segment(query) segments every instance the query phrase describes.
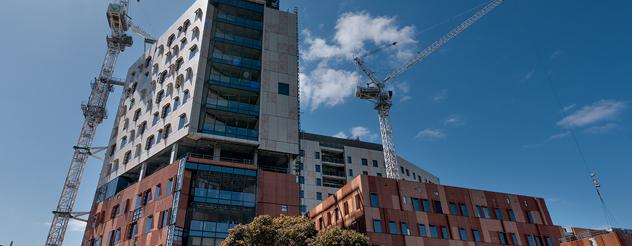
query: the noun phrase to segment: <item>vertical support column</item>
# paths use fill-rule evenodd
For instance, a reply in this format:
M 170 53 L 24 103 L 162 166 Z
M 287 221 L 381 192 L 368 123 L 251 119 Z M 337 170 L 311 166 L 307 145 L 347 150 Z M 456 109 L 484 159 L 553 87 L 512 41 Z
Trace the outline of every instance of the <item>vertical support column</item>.
M 139 178 L 138 180 L 139 182 L 144 178 L 146 171 L 147 166 L 145 165 L 147 165 L 146 162 L 144 162 L 141 167 Z
M 252 164 L 256 166 L 258 166 L 258 152 L 256 149 L 253 156 L 253 162 Z
M 219 143 L 215 143 L 213 147 L 213 160 L 215 160 L 219 161 L 220 160 L 221 150 L 221 145 Z
M 170 159 L 169 164 L 171 164 L 175 162 L 178 157 L 178 147 L 179 147 L 178 143 L 175 143 L 172 145 Z

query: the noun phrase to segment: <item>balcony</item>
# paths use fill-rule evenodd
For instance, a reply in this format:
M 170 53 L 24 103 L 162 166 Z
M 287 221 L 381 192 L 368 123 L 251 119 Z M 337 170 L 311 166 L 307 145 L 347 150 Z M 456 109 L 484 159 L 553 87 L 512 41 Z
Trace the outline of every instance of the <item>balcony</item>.
M 224 162 L 236 163 L 239 164 L 254 165 L 254 163 L 252 159 L 243 159 L 224 157 L 220 157 L 217 160 Z M 209 155 L 193 153 L 188 153 L 187 156 L 187 160 L 189 160 L 192 158 L 202 159 L 211 160 L 216 160 L 216 159 L 213 155 Z
M 205 123 L 202 128 L 201 132 L 208 134 L 216 135 L 221 136 L 231 137 L 248 140 L 257 141 L 258 139 L 258 131 L 253 129 L 241 128 L 239 127 L 229 126 L 225 124 L 213 123 L 215 124 L 207 124 Z
M 219 31 L 216 31 L 215 36 L 215 40 L 222 42 L 252 48 L 261 50 L 260 49 L 262 48 L 260 40 L 257 40 L 243 37 L 236 35 L 227 34 Z
M 346 184 L 346 180 L 333 179 L 329 178 L 323 177 L 323 186 L 326 187 L 336 188 L 340 188 Z
M 254 92 L 260 92 L 260 84 L 256 81 L 247 80 L 233 77 L 225 76 L 218 73 L 211 73 L 208 83 L 212 85 L 216 85 L 224 87 L 251 91 Z
M 323 162 L 326 162 L 340 165 L 340 164 L 344 165 L 345 163 L 343 158 L 338 158 L 330 156 L 325 156 L 324 154 L 321 158 Z
M 222 4 L 230 5 L 231 6 L 257 12 L 263 12 L 264 8 L 263 5 L 245 1 L 241 0 L 214 0 L 214 2 Z
M 206 107 L 210 109 L 214 109 L 223 111 L 236 113 L 248 115 L 253 116 L 259 116 L 259 106 L 257 105 L 249 104 L 236 101 L 228 100 L 218 97 L 207 97 Z
M 232 55 L 224 54 L 220 53 L 222 52 L 215 51 L 212 55 L 212 60 L 215 62 L 221 63 L 229 65 L 237 66 L 255 69 L 259 70 L 261 66 L 261 62 L 257 60 Z
M 327 170 L 323 170 L 322 174 L 323 176 L 327 176 L 331 178 L 343 179 L 346 180 L 345 172 L 343 171 Z
M 263 28 L 263 23 L 260 21 L 253 20 L 235 16 L 231 15 L 221 12 L 220 11 L 217 15 L 216 20 L 225 23 L 239 26 L 253 29 L 261 31 Z

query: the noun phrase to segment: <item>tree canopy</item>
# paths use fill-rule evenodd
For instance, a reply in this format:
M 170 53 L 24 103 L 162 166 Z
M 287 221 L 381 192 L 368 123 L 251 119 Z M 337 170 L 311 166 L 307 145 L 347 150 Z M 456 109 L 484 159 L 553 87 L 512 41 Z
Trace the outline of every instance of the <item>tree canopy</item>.
M 369 241 L 367 237 L 357 232 L 335 228 L 318 233 L 313 222 L 304 217 L 298 216 L 294 217 L 290 216 L 282 216 L 274 218 L 267 215 L 263 215 L 255 218 L 251 223 L 244 225 L 239 225 L 229 231 L 227 238 L 222 242 L 222 246 L 260 246 L 277 245 L 300 246 L 362 246 L 369 245 Z

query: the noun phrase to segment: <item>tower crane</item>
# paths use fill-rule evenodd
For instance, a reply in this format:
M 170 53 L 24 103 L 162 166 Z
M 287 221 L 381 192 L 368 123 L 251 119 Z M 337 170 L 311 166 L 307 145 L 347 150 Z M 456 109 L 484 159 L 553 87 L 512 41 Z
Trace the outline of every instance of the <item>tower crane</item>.
M 127 48 L 132 46 L 133 42 L 132 37 L 125 33 L 130 29 L 145 38 L 145 43 L 152 43 L 156 41 L 138 27 L 132 25 L 131 20 L 128 15 L 129 0 L 118 0 L 118 2 L 110 3 L 106 14 L 111 33 L 106 39 L 107 43 L 107 51 L 99 75 L 91 84 L 91 92 L 87 102 L 83 103 L 81 107 L 85 119 L 77 143 L 74 147 L 74 152 L 56 209 L 53 213 L 53 218 L 46 241 L 45 246 L 61 246 L 70 219 L 85 221 L 87 220 L 79 218 L 89 213 L 83 212 L 74 212 L 73 209 L 84 170 L 89 156 L 104 149 L 92 147 L 97 127 L 107 116 L 106 108 L 109 95 L 113 90 L 114 85 L 124 86 L 126 82 L 113 80 L 113 71 L 119 54 Z
M 386 85 L 391 81 L 405 72 L 418 63 L 422 61 L 435 51 L 457 36 L 469 27 L 498 6 L 505 0 L 493 0 L 466 20 L 426 48 L 420 52 L 413 58 L 402 66 L 392 71 L 382 80 L 377 79 L 375 74 L 366 64 L 360 56 L 353 59 L 361 70 L 365 73 L 369 80 L 365 86 L 358 86 L 356 92 L 356 97 L 373 102 L 378 113 L 379 123 L 387 176 L 389 178 L 400 179 L 398 167 L 397 158 L 395 150 L 389 116 L 392 105 L 392 91 L 387 90 Z M 395 45 L 396 43 L 390 44 Z

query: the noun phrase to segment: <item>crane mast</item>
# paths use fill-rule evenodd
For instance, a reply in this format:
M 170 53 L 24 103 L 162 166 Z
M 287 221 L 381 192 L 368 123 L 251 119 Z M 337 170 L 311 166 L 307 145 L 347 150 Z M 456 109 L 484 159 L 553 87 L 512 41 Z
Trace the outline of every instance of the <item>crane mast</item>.
M 413 58 L 401 67 L 394 70 L 387 75 L 383 80 L 379 80 L 375 77 L 375 73 L 367 67 L 361 57 L 354 58 L 355 62 L 359 67 L 367 76 L 370 79 L 366 86 L 358 86 L 356 92 L 356 97 L 373 102 L 378 113 L 381 137 L 385 162 L 387 178 L 400 179 L 398 162 L 395 150 L 389 116 L 392 105 L 392 91 L 388 91 L 386 88 L 387 83 L 399 76 L 440 48 L 479 20 L 498 6 L 503 3 L 503 0 L 493 0 L 466 20 L 436 41 L 428 47 L 420 52 Z M 373 54 L 373 51 L 368 54 Z
M 50 246 L 61 246 L 70 219 L 76 219 L 86 221 L 78 217 L 88 213 L 83 212 L 73 212 L 73 210 L 81 180 L 88 158 L 91 154 L 92 144 L 94 140 L 97 127 L 105 119 L 107 114 L 106 109 L 108 98 L 110 93 L 113 89 L 113 85 L 124 85 L 123 81 L 112 81 L 113 70 L 119 54 L 132 45 L 132 38 L 126 34 L 129 25 L 127 14 L 129 4 L 127 0 L 120 0 L 119 2 L 110 4 L 107 13 L 108 20 L 111 31 L 111 36 L 107 37 L 107 51 L 99 75 L 91 85 L 91 93 L 87 102 L 81 106 L 85 119 L 76 146 L 74 146 L 74 152 L 58 203 L 55 211 L 53 211 L 53 218 L 45 245 Z

